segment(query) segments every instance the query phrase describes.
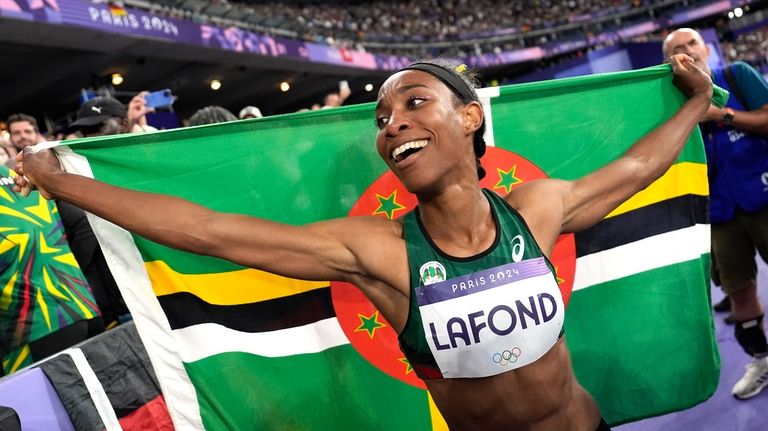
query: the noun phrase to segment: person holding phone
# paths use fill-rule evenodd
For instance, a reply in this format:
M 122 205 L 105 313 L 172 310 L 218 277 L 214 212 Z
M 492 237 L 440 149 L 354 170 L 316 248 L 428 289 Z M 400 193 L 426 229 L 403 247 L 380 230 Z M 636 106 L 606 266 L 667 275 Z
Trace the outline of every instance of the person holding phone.
M 147 104 L 146 97 L 150 93 L 146 91 L 142 91 L 131 99 L 128 105 L 127 113 L 128 127 L 127 131 L 134 132 L 143 132 L 154 131 L 158 129 L 148 125 L 146 115 L 149 113 L 155 112 L 155 107 Z
M 349 86 L 347 81 L 344 80 L 339 82 L 339 92 L 332 92 L 327 94 L 324 99 L 324 103 L 322 108 L 329 108 L 341 106 L 344 102 L 351 94 L 351 90 Z

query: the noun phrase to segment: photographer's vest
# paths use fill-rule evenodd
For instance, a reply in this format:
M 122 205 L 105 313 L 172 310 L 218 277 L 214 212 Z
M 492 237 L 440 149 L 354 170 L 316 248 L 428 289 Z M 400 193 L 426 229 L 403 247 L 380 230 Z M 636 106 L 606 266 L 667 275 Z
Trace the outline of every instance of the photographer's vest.
M 496 227 L 496 238 L 488 250 L 475 256 L 464 258 L 451 257 L 439 250 L 429 237 L 420 221 L 418 208 L 403 217 L 411 281 L 410 308 L 405 327 L 398 337 L 401 348 L 417 375 L 424 379 L 447 378 L 476 378 L 497 375 L 534 362 L 550 350 L 561 336 L 564 318 L 564 306 L 552 265 L 542 253 L 521 216 L 499 196 L 488 190 L 483 190 L 490 203 Z
M 726 222 L 734 217 L 734 211 L 738 207 L 748 212 L 756 212 L 768 207 L 768 140 L 740 129 L 727 125 L 709 122 L 702 125 L 702 133 L 707 154 L 710 191 L 710 222 L 716 223 Z M 750 107 L 746 107 L 736 98 L 724 75 L 724 69 L 713 70 L 715 84 L 731 92 L 727 105 L 737 111 L 748 111 Z

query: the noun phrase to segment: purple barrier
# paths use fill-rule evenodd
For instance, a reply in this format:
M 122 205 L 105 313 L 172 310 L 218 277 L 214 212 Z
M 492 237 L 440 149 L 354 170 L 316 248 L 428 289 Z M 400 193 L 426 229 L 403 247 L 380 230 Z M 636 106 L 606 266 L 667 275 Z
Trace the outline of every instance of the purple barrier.
M 60 400 L 58 395 L 46 376 L 40 368 L 33 368 L 10 375 L 0 380 L 0 405 L 13 408 L 19 416 L 23 431 L 47 431 L 51 430 L 74 431 L 74 428 Z

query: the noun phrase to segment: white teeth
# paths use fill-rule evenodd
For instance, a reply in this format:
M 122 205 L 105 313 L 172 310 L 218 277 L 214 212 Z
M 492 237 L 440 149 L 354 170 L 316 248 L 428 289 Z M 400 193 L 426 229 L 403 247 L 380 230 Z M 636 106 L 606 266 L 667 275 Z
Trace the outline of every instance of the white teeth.
M 397 157 L 408 149 L 423 148 L 428 144 L 428 140 L 420 140 L 408 142 L 396 148 L 392 152 L 392 158 L 397 161 Z

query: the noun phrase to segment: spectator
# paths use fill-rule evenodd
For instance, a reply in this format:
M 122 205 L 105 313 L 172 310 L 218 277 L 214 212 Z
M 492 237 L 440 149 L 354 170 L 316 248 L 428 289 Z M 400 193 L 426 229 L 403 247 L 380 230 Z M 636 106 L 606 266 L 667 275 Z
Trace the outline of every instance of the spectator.
M 241 119 L 258 118 L 262 118 L 263 116 L 259 108 L 252 106 L 245 106 L 239 113 L 238 117 Z
M 43 140 L 39 133 L 38 123 L 35 118 L 29 115 L 21 113 L 17 113 L 10 116 L 7 120 L 10 136 L 9 135 L 10 142 L 15 150 L 19 151 L 28 146 L 33 145 Z M 15 158 L 11 158 L 5 165 L 11 169 L 15 168 Z
M 84 211 L 64 201 L 57 201 L 61 217 L 74 255 L 90 284 L 99 307 L 102 311 L 104 321 L 108 328 L 130 319 L 130 315 L 108 266 Z M 85 102 L 78 111 L 76 119 L 68 128 L 69 133 L 89 137 L 127 133 L 130 129 L 128 111 L 125 106 L 115 99 L 106 97 L 96 97 Z M 132 101 L 133 104 L 139 104 L 136 96 Z
M 36 200 L 23 199 L 15 193 L 7 180 L 10 174 L 8 168 L 0 166 L 0 189 L 6 197 L 0 201 L 0 276 L 3 288 L 0 295 L 0 357 L 2 364 L 2 374 L 9 374 L 36 361 L 41 360 L 103 331 L 104 325 L 91 292 L 79 267 L 64 262 L 71 260 L 70 249 L 64 242 L 59 215 L 53 202 L 43 202 L 36 192 L 30 196 Z M 35 205 L 35 212 L 28 211 L 31 205 Z
M 322 108 L 327 108 L 338 107 L 342 105 L 347 98 L 351 95 L 351 91 L 347 82 L 348 81 L 340 81 L 339 86 L 339 91 L 330 93 L 325 96 L 324 101 Z
M 68 129 L 70 133 L 77 131 L 81 133 L 84 137 L 89 137 L 118 134 L 127 132 L 130 128 L 127 113 L 126 107 L 115 99 L 107 97 L 95 97 L 84 103 L 77 112 L 76 120 L 70 124 Z
M 141 132 L 156 131 L 157 129 L 149 125 L 148 124 L 146 116 L 149 113 L 155 112 L 155 108 L 147 106 L 145 97 L 148 93 L 147 91 L 143 91 L 132 98 L 128 105 L 127 114 L 129 132 Z
M 687 27 L 671 32 L 663 42 L 663 51 L 665 59 L 674 54 L 686 54 L 692 57 L 696 65 L 711 76 L 715 84 L 728 90 L 734 97 L 730 97 L 726 107 L 718 108 L 712 105 L 702 118 L 702 133 L 708 157 L 710 190 L 710 213 L 712 236 L 712 250 L 723 289 L 729 297 L 734 321 L 735 337 L 745 352 L 753 358 L 744 375 L 733 387 L 732 394 L 738 399 L 749 399 L 761 392 L 768 384 L 768 345 L 763 325 L 764 309 L 757 294 L 755 254 L 756 250 L 764 260 L 768 257 L 768 191 L 762 181 L 768 169 L 767 139 L 768 133 L 768 84 L 760 74 L 747 64 L 739 62 L 727 67 L 710 70 L 707 62 L 710 50 L 698 32 Z
M 228 110 L 219 106 L 207 106 L 196 111 L 189 119 L 188 126 L 195 126 L 207 124 L 226 122 L 239 120 Z

